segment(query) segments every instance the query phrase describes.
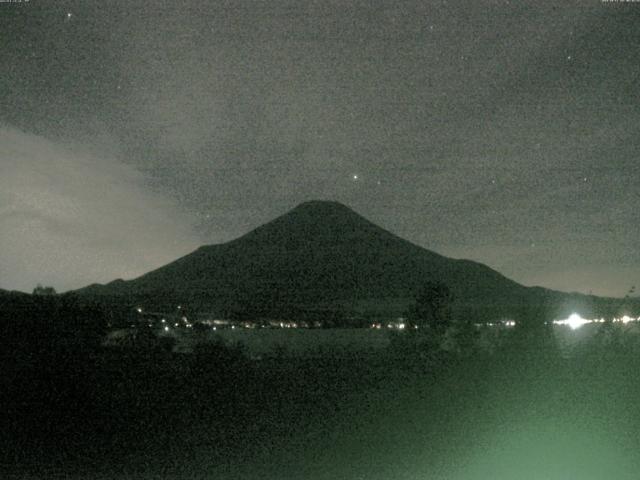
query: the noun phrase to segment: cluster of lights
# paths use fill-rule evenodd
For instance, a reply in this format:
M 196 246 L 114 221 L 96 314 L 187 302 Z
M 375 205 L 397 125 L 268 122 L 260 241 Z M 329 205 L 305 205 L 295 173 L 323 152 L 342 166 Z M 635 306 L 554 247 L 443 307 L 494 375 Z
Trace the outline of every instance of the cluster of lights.
M 193 324 L 189 322 L 187 317 L 183 316 L 180 320 L 173 323 L 173 327 L 178 328 L 180 327 L 180 321 L 183 323 L 186 328 L 192 328 Z M 161 318 L 160 322 L 163 324 L 163 329 L 166 333 L 167 332 L 171 330 L 171 325 L 169 324 L 168 323 L 166 318 Z M 152 326 L 151 322 L 148 326 Z
M 570 329 L 575 330 L 587 324 L 596 323 L 604 323 L 607 321 L 603 318 L 597 319 L 585 319 L 576 313 L 572 313 L 568 318 L 553 321 L 553 325 L 568 326 Z M 485 325 L 491 327 L 501 326 L 510 327 L 514 327 L 517 323 L 513 320 L 506 320 L 499 322 L 492 322 L 481 324 L 474 324 L 478 327 Z M 621 317 L 612 319 L 612 323 L 621 323 L 626 325 L 631 322 L 640 322 L 640 317 L 635 318 L 625 315 Z M 406 323 L 402 322 L 396 323 L 388 323 L 385 328 L 403 330 L 407 328 Z M 297 328 L 298 324 L 291 322 L 280 322 L 280 328 Z M 192 324 L 188 320 L 186 316 L 182 316 L 181 320 L 187 328 L 191 328 Z M 384 327 L 382 323 L 372 323 L 371 328 L 376 329 L 380 329 Z M 136 307 L 136 311 L 141 314 L 143 311 L 142 307 Z M 164 325 L 164 332 L 170 331 L 170 326 Z M 166 324 L 166 318 L 161 319 L 162 324 Z M 177 309 L 182 311 L 182 306 L 178 304 Z M 173 326 L 180 327 L 177 321 Z M 235 324 L 230 327 L 235 330 Z M 245 328 L 250 328 L 250 327 L 244 324 Z M 215 325 L 212 330 L 216 330 Z M 419 327 L 413 326 L 417 329 Z
M 604 323 L 607 321 L 603 318 L 597 319 L 587 319 L 583 318 L 578 314 L 574 313 L 565 319 L 552 321 L 554 325 L 563 325 L 567 326 L 573 330 L 575 330 L 587 324 L 596 323 Z M 631 317 L 625 314 L 623 317 L 611 319 L 613 323 L 621 323 L 626 325 L 631 322 L 636 322 L 640 321 L 640 317 L 636 318 Z
M 411 327 L 407 324 L 404 317 L 400 317 L 395 321 L 385 324 L 379 322 L 373 323 L 370 326 L 371 329 L 380 329 L 385 328 L 390 329 L 405 330 Z M 416 329 L 419 327 L 415 324 L 412 329 Z
M 298 324 L 294 322 L 280 322 L 279 326 L 281 327 L 279 328 L 298 328 Z
M 476 328 L 479 328 L 487 326 L 488 327 L 514 327 L 517 323 L 513 320 L 504 320 L 502 321 L 496 322 L 476 323 L 474 324 Z

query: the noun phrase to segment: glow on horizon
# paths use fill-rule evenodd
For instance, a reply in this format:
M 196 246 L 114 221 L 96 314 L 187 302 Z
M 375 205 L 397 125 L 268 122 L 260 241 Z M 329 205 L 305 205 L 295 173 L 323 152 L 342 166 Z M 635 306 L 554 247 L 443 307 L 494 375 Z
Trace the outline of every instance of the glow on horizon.
M 568 325 L 573 331 L 588 323 L 592 323 L 592 320 L 585 319 L 576 313 L 572 313 L 567 319 L 554 321 L 554 324 L 561 325 Z
M 586 324 L 595 323 L 605 323 L 605 318 L 595 319 L 588 319 L 582 318 L 578 313 L 572 313 L 568 318 L 560 320 L 554 320 L 553 323 L 555 325 L 564 325 L 569 326 L 572 330 L 576 330 Z M 611 323 L 622 323 L 626 325 L 631 322 L 636 322 L 640 321 L 640 317 L 636 318 L 631 317 L 627 315 L 625 315 L 619 318 L 613 318 Z

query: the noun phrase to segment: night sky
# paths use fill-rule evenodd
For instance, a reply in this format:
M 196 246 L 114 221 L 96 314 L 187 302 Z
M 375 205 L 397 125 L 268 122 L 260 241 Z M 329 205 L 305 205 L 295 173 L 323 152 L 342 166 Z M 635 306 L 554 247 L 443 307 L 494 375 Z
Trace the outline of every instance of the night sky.
M 640 282 L 640 3 L 581 1 L 310 1 L 95 1 L 33 0 L 0 5 L 0 288 L 30 291 L 39 282 L 63 290 L 120 278 L 133 278 L 191 251 L 200 245 L 228 241 L 310 199 L 339 200 L 379 225 L 419 245 L 449 256 L 481 261 L 523 284 L 619 296 Z

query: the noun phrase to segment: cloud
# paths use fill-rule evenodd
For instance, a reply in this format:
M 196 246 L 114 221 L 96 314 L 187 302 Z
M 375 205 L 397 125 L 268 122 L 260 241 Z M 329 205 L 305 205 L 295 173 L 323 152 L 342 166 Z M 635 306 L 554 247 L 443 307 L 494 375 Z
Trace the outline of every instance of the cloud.
M 65 144 L 7 127 L 0 127 L 0 288 L 30 290 L 39 282 L 54 286 L 59 290 L 73 289 L 95 282 L 104 282 L 119 278 L 132 278 L 158 267 L 196 248 L 199 242 L 184 214 L 159 194 L 151 192 L 145 184 L 145 178 L 135 170 L 110 157 L 103 158 L 78 145 Z

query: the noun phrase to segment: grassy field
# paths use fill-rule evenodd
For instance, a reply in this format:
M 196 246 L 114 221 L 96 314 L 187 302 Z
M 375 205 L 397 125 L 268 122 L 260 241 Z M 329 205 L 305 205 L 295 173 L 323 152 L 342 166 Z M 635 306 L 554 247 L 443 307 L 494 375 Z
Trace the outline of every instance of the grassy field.
M 363 329 L 239 329 L 226 329 L 208 333 L 206 337 L 208 341 L 221 340 L 229 345 L 241 344 L 251 357 L 266 357 L 275 355 L 290 357 L 318 357 L 372 354 L 383 351 L 389 346 L 390 340 L 389 332 L 384 330 Z M 184 342 L 192 344 L 200 339 L 196 336 L 184 336 Z
M 446 355 L 425 358 L 381 348 L 372 357 L 358 354 L 272 357 L 260 361 L 250 360 L 239 351 L 215 345 L 187 356 L 164 351 L 132 352 L 98 350 L 77 356 L 60 350 L 38 356 L 26 356 L 5 365 L 1 394 L 4 411 L 2 478 L 195 479 L 351 480 L 356 479 L 556 480 L 636 479 L 640 463 L 637 433 L 640 427 L 640 358 L 636 341 L 624 335 L 602 342 L 585 343 L 570 356 L 564 356 L 551 337 L 512 334 L 494 355 L 475 353 L 465 357 Z

